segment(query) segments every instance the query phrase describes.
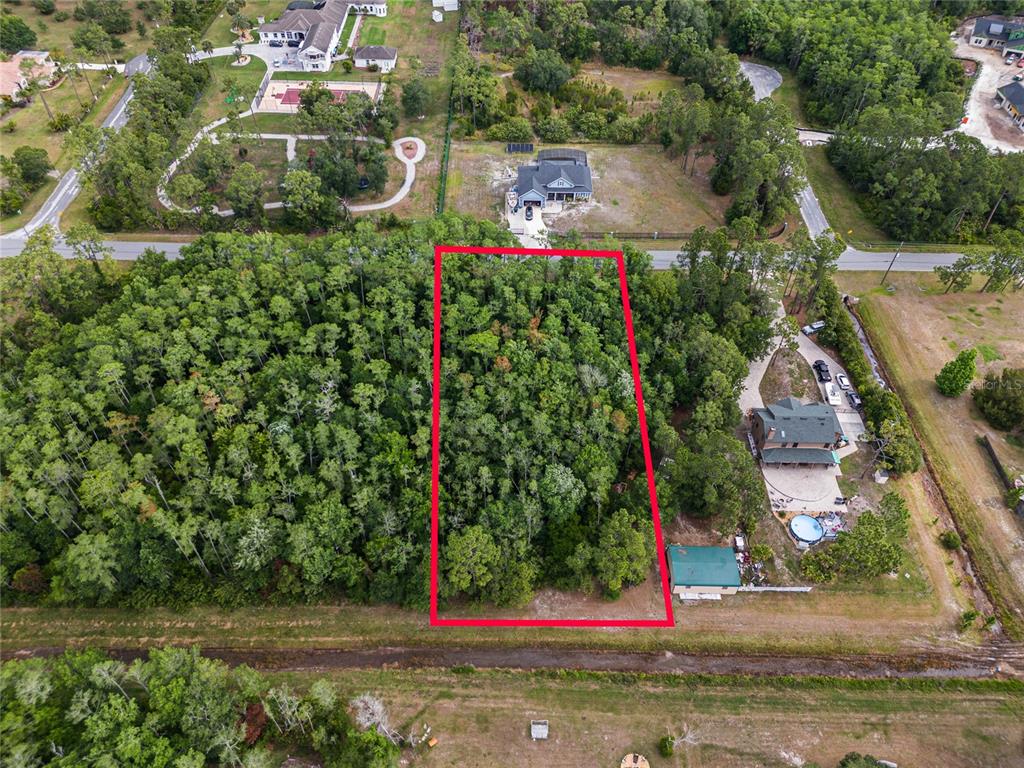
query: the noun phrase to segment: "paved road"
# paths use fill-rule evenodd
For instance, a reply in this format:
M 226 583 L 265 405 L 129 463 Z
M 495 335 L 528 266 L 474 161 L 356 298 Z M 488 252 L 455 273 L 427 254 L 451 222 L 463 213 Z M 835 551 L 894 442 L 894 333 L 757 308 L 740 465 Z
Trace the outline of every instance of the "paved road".
M 62 176 L 57 186 L 37 213 L 22 227 L 0 238 L 0 254 L 9 255 L 20 252 L 22 247 L 16 243 L 23 242 L 28 235 L 47 224 L 57 228 L 60 216 L 81 190 L 78 171 L 76 167 L 68 171 Z M 134 95 L 134 86 L 130 84 L 113 109 L 102 123 L 102 127 L 118 130 L 127 122 L 127 108 Z M 144 54 L 129 61 L 125 66 L 125 74 L 129 76 L 138 72 L 147 73 L 152 65 Z
M 845 271 L 885 271 L 894 257 L 894 251 L 878 252 L 870 252 L 847 248 L 838 258 L 838 269 Z M 948 266 L 962 255 L 957 253 L 901 253 L 891 270 L 898 272 L 932 271 L 934 266 Z M 664 250 L 652 250 L 653 264 L 655 269 L 666 269 L 676 262 L 678 251 Z
M 772 92 L 782 84 L 782 75 L 776 70 L 767 66 L 744 61 L 740 65 L 743 73 L 753 87 L 755 100 L 759 101 L 770 96 Z

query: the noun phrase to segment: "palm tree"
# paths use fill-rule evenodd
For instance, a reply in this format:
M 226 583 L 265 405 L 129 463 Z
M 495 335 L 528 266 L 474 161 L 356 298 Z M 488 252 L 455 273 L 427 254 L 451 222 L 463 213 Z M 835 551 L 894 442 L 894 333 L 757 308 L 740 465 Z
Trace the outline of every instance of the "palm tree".
M 207 56 L 211 55 L 213 50 L 214 50 L 214 46 L 212 42 L 208 40 L 202 40 L 201 47 L 203 51 Z
M 77 64 L 73 62 L 69 62 L 62 64 L 62 71 L 65 73 L 80 107 L 84 107 L 84 105 L 78 91 L 75 82 L 76 77 L 80 74 L 80 72 Z
M 98 98 L 93 88 L 88 75 L 84 75 L 84 79 L 90 91 L 93 102 L 96 102 Z M 73 56 L 80 60 L 87 58 L 87 53 L 76 47 L 72 52 Z
M 241 60 L 243 48 L 241 42 L 236 42 L 234 48 L 234 55 L 236 63 Z

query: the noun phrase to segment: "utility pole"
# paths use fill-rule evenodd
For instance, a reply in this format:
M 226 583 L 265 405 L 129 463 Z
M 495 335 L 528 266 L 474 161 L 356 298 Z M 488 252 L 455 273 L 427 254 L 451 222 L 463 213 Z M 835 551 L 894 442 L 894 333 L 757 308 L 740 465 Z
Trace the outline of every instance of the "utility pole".
M 901 241 L 900 245 L 897 249 L 891 261 L 880 282 L 880 285 L 884 285 L 887 277 L 900 253 L 905 241 Z

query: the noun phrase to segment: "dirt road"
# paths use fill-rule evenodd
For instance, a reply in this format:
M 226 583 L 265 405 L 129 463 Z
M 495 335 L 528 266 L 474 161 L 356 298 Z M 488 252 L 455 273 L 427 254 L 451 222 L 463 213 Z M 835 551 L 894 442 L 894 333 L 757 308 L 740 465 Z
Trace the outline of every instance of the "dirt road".
M 470 666 L 477 668 L 532 670 L 555 669 L 658 673 L 772 676 L 789 675 L 798 676 L 817 675 L 859 678 L 959 678 L 1024 677 L 1024 645 L 1003 643 L 979 648 L 966 647 L 962 650 L 950 650 L 937 647 L 913 656 L 861 655 L 841 656 L 716 655 L 708 654 L 639 653 L 535 648 L 464 648 L 442 647 L 411 648 L 391 647 L 355 650 L 335 649 L 292 649 L 258 650 L 210 647 L 202 649 L 205 656 L 223 660 L 232 665 L 246 664 L 257 669 L 279 671 L 320 671 L 351 668 L 413 669 Z M 3 654 L 4 659 L 57 655 L 64 650 L 59 647 L 43 647 Z M 115 657 L 127 662 L 146 655 L 145 649 L 115 649 L 107 649 Z

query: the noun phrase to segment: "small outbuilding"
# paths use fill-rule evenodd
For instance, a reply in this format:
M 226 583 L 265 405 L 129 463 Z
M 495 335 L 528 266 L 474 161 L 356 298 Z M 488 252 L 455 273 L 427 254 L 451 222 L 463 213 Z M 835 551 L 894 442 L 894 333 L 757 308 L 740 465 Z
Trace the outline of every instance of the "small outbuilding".
M 381 46 L 365 46 L 356 49 L 354 56 L 354 63 L 357 68 L 367 68 L 375 65 L 381 73 L 391 72 L 395 67 L 397 63 L 398 52 L 396 48 Z
M 682 599 L 719 599 L 723 595 L 734 595 L 741 585 L 740 574 L 735 552 L 732 547 L 669 545 L 668 554 L 672 584 L 672 592 Z
M 535 741 L 538 740 L 548 740 L 549 725 L 547 720 L 531 720 L 530 727 L 531 739 Z

